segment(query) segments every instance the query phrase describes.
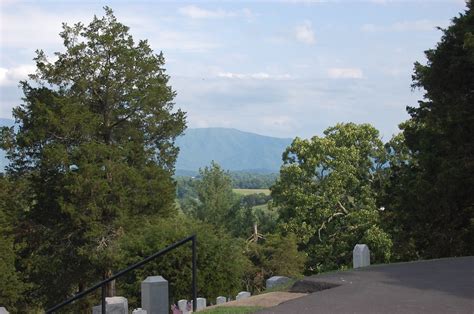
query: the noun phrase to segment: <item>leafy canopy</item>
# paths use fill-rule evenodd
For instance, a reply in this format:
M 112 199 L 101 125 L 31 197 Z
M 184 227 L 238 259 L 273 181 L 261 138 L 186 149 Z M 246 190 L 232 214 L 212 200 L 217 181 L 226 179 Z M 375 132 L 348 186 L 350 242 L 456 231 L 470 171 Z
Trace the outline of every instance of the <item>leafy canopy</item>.
M 385 151 L 376 129 L 367 124 L 360 125 L 349 123 L 339 124 L 324 131 L 324 137 L 316 136 L 308 140 L 296 138 L 283 155 L 283 164 L 278 182 L 271 189 L 274 202 L 279 209 L 281 225 L 284 231 L 294 233 L 299 241 L 301 248 L 309 254 L 308 267 L 309 272 L 338 268 L 344 265 L 350 265 L 352 248 L 358 241 L 365 241 L 371 249 L 377 262 L 389 259 L 391 242 L 388 236 L 379 226 L 379 214 L 376 204 L 376 196 L 373 184 L 379 170 L 385 162 Z

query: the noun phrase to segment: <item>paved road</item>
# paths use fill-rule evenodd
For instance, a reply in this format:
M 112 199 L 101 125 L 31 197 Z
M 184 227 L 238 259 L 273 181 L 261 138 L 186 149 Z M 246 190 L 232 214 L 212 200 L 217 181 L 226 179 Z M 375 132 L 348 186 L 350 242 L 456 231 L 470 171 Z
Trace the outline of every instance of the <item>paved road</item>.
M 461 257 L 415 262 L 372 266 L 350 271 L 319 275 L 305 278 L 310 285 L 328 286 L 339 285 L 332 288 L 316 292 L 304 297 L 286 302 L 274 307 L 263 310 L 256 313 L 282 313 L 286 314 L 301 313 L 465 313 L 474 314 L 474 257 Z

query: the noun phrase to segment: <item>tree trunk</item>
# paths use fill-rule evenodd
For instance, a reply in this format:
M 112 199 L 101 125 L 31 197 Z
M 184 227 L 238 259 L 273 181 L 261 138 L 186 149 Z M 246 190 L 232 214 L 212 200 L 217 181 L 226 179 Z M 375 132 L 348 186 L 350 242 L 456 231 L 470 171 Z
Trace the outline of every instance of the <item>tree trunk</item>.
M 107 297 L 111 297 L 115 296 L 116 292 L 116 288 L 115 281 L 116 280 L 111 281 L 107 284 L 106 295 Z M 105 277 L 106 278 L 108 278 L 112 276 L 112 272 L 111 270 L 107 270 Z

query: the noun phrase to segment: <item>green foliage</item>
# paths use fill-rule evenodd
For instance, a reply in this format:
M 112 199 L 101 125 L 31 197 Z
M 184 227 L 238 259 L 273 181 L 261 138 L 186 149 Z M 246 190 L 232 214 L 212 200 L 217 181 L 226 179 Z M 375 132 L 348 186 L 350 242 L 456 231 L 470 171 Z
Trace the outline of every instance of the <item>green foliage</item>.
M 246 239 L 250 237 L 254 231 L 254 224 L 257 224 L 258 232 L 263 234 L 272 233 L 274 232 L 277 224 L 278 216 L 278 212 L 273 208 L 268 206 L 270 203 L 255 206 L 247 204 L 241 198 L 241 201 L 232 207 L 231 212 L 228 217 L 227 224 L 227 228 L 234 236 Z
M 235 193 L 236 189 L 232 189 L 232 184 L 230 174 L 222 169 L 217 163 L 212 162 L 210 166 L 200 170 L 200 176 L 197 178 L 178 178 L 178 192 L 177 196 L 182 212 L 187 215 L 213 224 L 220 227 L 224 228 L 234 236 L 246 239 L 252 234 L 254 224 L 257 223 L 260 231 L 265 233 L 274 231 L 276 223 L 276 213 L 273 209 L 268 209 L 266 205 L 272 198 L 264 193 L 255 194 L 252 192 L 264 191 L 266 192 L 270 190 L 253 189 L 237 190 L 238 192 L 244 191 L 252 194 L 246 194 Z
M 24 282 L 21 273 L 17 271 L 17 247 L 14 242 L 14 227 L 17 221 L 19 213 L 17 212 L 21 202 L 17 197 L 16 193 L 20 190 L 21 186 L 16 187 L 6 178 L 0 175 L 0 266 L 0 303 L 11 311 L 16 311 L 17 303 L 23 301 L 22 295 L 28 287 Z
M 263 241 L 253 242 L 248 244 L 246 254 L 252 263 L 252 267 L 247 269 L 246 276 L 246 280 L 247 290 L 256 293 L 263 291 L 265 287 L 265 280 L 274 275 L 278 275 L 292 277 L 299 277 L 303 272 L 306 260 L 305 254 L 298 251 L 297 241 L 295 236 L 291 233 L 284 237 L 280 234 L 268 234 Z
M 413 204 L 418 200 L 419 187 L 416 179 L 417 173 L 417 162 L 416 157 L 409 149 L 406 144 L 404 135 L 401 133 L 392 138 L 385 146 L 387 151 L 388 161 L 387 167 L 380 170 L 377 178 L 376 185 L 379 206 L 383 206 L 385 210 L 382 216 L 382 221 L 383 229 L 388 232 L 393 240 L 393 248 L 392 261 L 407 261 L 419 259 L 421 258 L 415 244 L 415 239 L 414 234 L 409 230 L 412 228 L 419 228 L 412 219 L 413 213 Z
M 28 204 L 21 221 L 22 228 L 19 241 L 26 243 L 19 254 L 25 257 L 24 270 L 38 287 L 27 296 L 31 299 L 44 301 L 44 306 L 50 306 L 102 278 L 117 262 L 115 250 L 117 241 L 129 232 L 136 221 L 173 215 L 175 190 L 171 176 L 178 151 L 174 144 L 175 139 L 185 128 L 184 113 L 178 110 L 173 112 L 173 100 L 175 93 L 168 84 L 169 77 L 165 75 L 163 54 L 155 55 L 145 40 L 135 43 L 126 26 L 118 22 L 110 9 L 105 7 L 105 17 L 96 18 L 87 26 L 80 23 L 70 26 L 64 24 L 61 35 L 66 51 L 55 54 L 57 61 L 49 62 L 44 51 L 38 51 L 35 59 L 37 70 L 30 80 L 21 83 L 24 94 L 24 104 L 14 109 L 13 114 L 20 128 L 2 128 L 1 144 L 11 162 L 7 174 L 13 179 L 24 177 L 28 188 L 21 196 Z
M 367 124 L 358 125 L 351 123 L 337 125 L 326 130 L 323 137 L 316 136 L 309 140 L 295 139 L 283 155 L 284 164 L 281 169 L 280 178 L 272 188 L 272 195 L 275 205 L 279 208 L 281 227 L 285 232 L 291 232 L 295 234 L 302 250 L 308 252 L 307 272 L 323 271 L 350 265 L 352 248 L 362 240 L 371 240 L 367 245 L 377 244 L 378 249 L 373 256 L 373 262 L 386 261 L 390 255 L 390 239 L 379 227 L 379 212 L 376 206 L 376 194 L 374 183 L 386 159 L 385 151 L 377 130 Z
M 375 256 L 374 262 L 382 263 L 386 263 L 390 261 L 393 243 L 389 235 L 383 230 L 378 226 L 373 226 L 366 230 L 362 239 L 361 242 L 368 245 L 370 249 L 371 255 Z
M 194 233 L 197 237 L 198 295 L 203 295 L 210 299 L 215 299 L 218 295 L 234 296 L 243 288 L 242 278 L 245 270 L 249 268 L 249 263 L 243 254 L 243 242 L 236 240 L 221 230 L 209 224 L 196 221 L 183 216 L 176 218 L 151 222 L 141 227 L 140 232 L 124 237 L 121 241 L 122 267 L 135 263 L 169 245 Z M 140 282 L 148 276 L 155 275 L 161 275 L 169 281 L 171 294 L 171 298 L 175 301 L 185 298 L 190 299 L 191 289 L 191 252 L 190 245 L 186 245 L 173 251 L 137 270 L 125 279 L 118 282 L 119 287 L 129 298 L 129 304 L 139 305 Z
M 196 185 L 197 179 L 190 177 L 178 177 L 176 178 L 177 188 L 177 196 L 178 200 L 183 200 L 186 198 L 192 198 L 197 199 L 198 197 L 196 189 Z
M 200 170 L 200 180 L 196 182 L 196 190 L 200 203 L 196 208 L 195 217 L 203 221 L 211 223 L 215 225 L 222 225 L 225 221 L 230 210 L 235 203 L 236 199 L 233 192 L 231 180 L 229 174 L 222 169 L 217 163 L 211 162 L 210 166 Z
M 431 258 L 474 254 L 474 162 L 474 105 L 474 96 L 472 92 L 474 84 L 474 47 L 473 43 L 474 23 L 473 2 L 469 2 L 466 12 L 453 19 L 453 24 L 443 31 L 443 36 L 435 48 L 426 51 L 427 65 L 415 63 L 413 78 L 413 87 L 423 89 L 425 94 L 418 107 L 407 107 L 411 118 L 400 126 L 403 131 L 406 149 L 392 145 L 394 152 L 401 152 L 401 162 L 395 161 L 390 164 L 391 172 L 386 194 L 384 199 L 393 221 L 391 228 L 394 235 L 396 254 L 399 259 L 409 259 L 414 257 Z M 404 151 L 408 151 L 411 156 L 406 156 Z
M 267 189 L 274 184 L 279 175 L 275 173 L 265 174 L 243 172 L 239 172 L 235 171 L 230 173 L 232 179 L 232 183 L 234 188 L 243 189 Z

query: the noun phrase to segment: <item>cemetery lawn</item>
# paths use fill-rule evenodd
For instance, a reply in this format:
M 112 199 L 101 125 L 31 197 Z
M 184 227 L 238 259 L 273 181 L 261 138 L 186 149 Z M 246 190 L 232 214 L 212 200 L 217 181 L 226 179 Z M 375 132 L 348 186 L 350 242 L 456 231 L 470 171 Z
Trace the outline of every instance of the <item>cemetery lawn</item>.
M 253 306 L 230 307 L 223 306 L 225 307 L 217 307 L 207 310 L 200 311 L 200 313 L 224 314 L 240 314 L 253 313 L 259 310 L 263 309 L 263 307 Z
M 262 193 L 266 195 L 270 195 L 270 190 L 268 189 L 233 189 L 234 192 L 241 195 L 246 195 L 257 194 Z

